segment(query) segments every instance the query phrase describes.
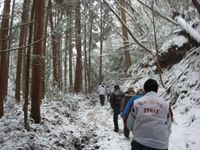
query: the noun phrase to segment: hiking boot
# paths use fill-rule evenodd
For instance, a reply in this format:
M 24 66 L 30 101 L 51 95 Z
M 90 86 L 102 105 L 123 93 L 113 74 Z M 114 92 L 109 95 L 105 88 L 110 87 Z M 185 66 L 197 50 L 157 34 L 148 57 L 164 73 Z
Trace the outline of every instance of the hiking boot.
M 130 133 L 129 129 L 125 126 L 124 129 L 124 136 L 127 138 L 129 138 L 129 133 Z
M 118 129 L 114 129 L 114 132 L 118 132 L 119 130 Z

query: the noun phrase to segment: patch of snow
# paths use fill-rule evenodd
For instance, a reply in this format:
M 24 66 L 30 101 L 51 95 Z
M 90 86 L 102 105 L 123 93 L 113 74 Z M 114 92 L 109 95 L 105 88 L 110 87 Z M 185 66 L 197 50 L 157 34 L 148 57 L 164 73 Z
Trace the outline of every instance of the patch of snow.
M 183 36 L 175 36 L 173 37 L 165 43 L 162 45 L 161 49 L 160 49 L 162 53 L 164 52 L 168 52 L 166 51 L 173 46 L 175 46 L 179 47 L 183 46 L 183 44 L 188 42 L 188 39 Z
M 196 40 L 198 42 L 200 42 L 200 33 L 197 31 L 188 23 L 179 15 L 180 16 L 175 17 L 175 19 L 185 31 L 189 34 L 190 34 L 190 36 Z

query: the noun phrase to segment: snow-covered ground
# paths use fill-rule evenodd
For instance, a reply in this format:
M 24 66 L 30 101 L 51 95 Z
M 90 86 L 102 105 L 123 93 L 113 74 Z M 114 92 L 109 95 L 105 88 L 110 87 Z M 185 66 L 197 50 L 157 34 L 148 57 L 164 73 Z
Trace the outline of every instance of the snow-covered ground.
M 107 100 L 105 106 L 101 106 L 97 94 L 87 95 L 81 95 L 69 94 L 65 95 L 58 92 L 54 95 L 49 96 L 44 99 L 41 105 L 41 115 L 42 119 L 40 124 L 34 124 L 30 119 L 30 131 L 26 131 L 23 126 L 23 117 L 22 104 L 16 105 L 14 101 L 12 88 L 10 88 L 9 95 L 5 104 L 5 111 L 4 115 L 0 120 L 0 150 L 82 150 L 92 150 L 96 149 L 103 150 L 130 150 L 131 148 L 130 143 L 132 138 L 126 139 L 123 134 L 123 124 L 121 118 L 119 117 L 120 130 L 118 134 L 113 131 L 113 120 L 112 111 Z M 159 88 L 159 94 L 169 101 L 172 101 L 175 121 L 173 123 L 169 146 L 169 150 L 200 150 L 200 83 L 200 49 L 194 49 L 189 52 L 182 61 L 171 68 L 163 71 L 162 77 L 166 87 L 171 87 L 166 91 L 161 85 Z M 121 86 L 123 90 L 133 82 L 138 87 L 143 85 L 144 81 L 150 77 L 156 79 L 159 83 L 159 76 L 153 73 L 155 68 L 150 67 L 146 68 L 140 67 L 137 71 L 133 69 L 133 78 L 125 80 Z M 146 60 L 146 62 L 151 66 L 151 62 Z
M 23 123 L 23 114 L 21 106 L 16 105 L 12 102 L 8 103 L 7 108 L 9 110 L 1 120 L 0 125 L 0 149 L 3 150 L 31 149 L 43 150 L 47 149 L 66 150 L 81 149 L 90 150 L 94 149 L 111 150 L 125 150 L 130 149 L 130 145 L 131 139 L 126 139 L 123 134 L 123 124 L 121 118 L 119 117 L 120 130 L 118 134 L 113 131 L 112 111 L 108 101 L 106 101 L 105 106 L 100 106 L 99 100 L 97 95 L 86 97 L 83 95 L 68 95 L 63 97 L 63 100 L 59 100 L 55 98 L 53 101 L 49 99 L 44 101 L 41 108 L 42 112 L 42 120 L 40 124 L 36 124 L 30 123 L 30 131 L 24 130 Z

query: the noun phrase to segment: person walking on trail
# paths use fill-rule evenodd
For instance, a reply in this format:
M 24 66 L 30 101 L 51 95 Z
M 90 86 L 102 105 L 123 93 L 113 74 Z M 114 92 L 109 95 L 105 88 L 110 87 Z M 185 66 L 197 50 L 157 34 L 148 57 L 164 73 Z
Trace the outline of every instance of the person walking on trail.
M 105 83 L 102 83 L 102 84 L 98 86 L 97 92 L 99 95 L 100 100 L 100 104 L 103 106 L 105 101 L 106 91 L 106 87 Z
M 120 108 L 120 112 L 124 112 L 122 111 L 124 110 L 127 103 L 130 98 L 136 94 L 133 87 L 129 87 L 125 93 L 124 94 L 125 96 L 123 100 Z
M 106 86 L 106 88 L 107 100 L 110 101 L 111 90 L 110 86 Z
M 128 97 L 127 95 L 128 102 L 126 102 L 125 108 L 123 110 L 121 114 L 122 120 L 123 118 L 124 128 L 124 136 L 127 138 L 129 138 L 130 131 L 129 130 L 127 127 L 126 122 L 127 124 L 127 119 L 132 107 L 135 100 L 143 96 L 144 94 L 143 89 L 141 88 L 139 88 L 134 96 L 133 94 L 132 96 L 128 98 Z M 125 100 L 126 98 L 126 93 L 125 95 Z
M 119 85 L 115 85 L 114 87 L 114 91 L 111 95 L 110 100 L 111 108 L 112 108 L 114 113 L 113 116 L 114 127 L 114 131 L 117 132 L 119 131 L 118 120 L 118 116 L 120 113 L 120 108 L 122 101 L 124 97 L 124 94 L 120 89 Z
M 130 112 L 135 100 L 143 96 L 144 94 L 144 90 L 142 88 L 138 88 L 140 89 L 137 89 L 136 95 L 132 96 L 128 101 L 125 107 L 125 108 L 121 114 L 121 116 L 123 119 L 124 123 L 128 122 L 127 121 L 128 116 Z
M 171 110 L 170 112 L 170 107 L 169 103 L 165 101 L 160 97 L 159 97 L 157 93 L 158 89 L 158 85 L 156 81 L 152 79 L 149 79 L 145 82 L 144 87 L 145 95 L 134 102 L 134 104 L 130 113 L 128 117 L 127 124 L 128 129 L 133 132 L 133 139 L 131 143 L 132 149 L 130 150 L 168 150 L 168 146 L 169 138 L 171 131 L 171 124 L 173 120 L 173 115 Z

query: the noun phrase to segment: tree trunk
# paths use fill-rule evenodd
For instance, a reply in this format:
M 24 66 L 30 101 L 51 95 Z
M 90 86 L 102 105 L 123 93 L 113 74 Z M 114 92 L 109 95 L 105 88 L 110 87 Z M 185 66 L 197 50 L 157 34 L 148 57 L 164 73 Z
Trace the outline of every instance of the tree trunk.
M 13 25 L 14 16 L 15 8 L 15 0 L 13 0 L 12 5 L 12 9 L 10 23 L 10 27 L 14 26 Z M 6 69 L 7 67 L 6 77 L 7 77 L 6 81 L 8 81 L 9 74 L 10 64 L 10 52 L 8 52 L 7 59 L 7 65 Z M 12 29 L 10 29 L 9 34 L 8 49 L 12 48 L 11 47 L 12 42 L 13 44 L 12 39 L 13 41 Z M 8 87 L 8 82 L 6 82 L 6 90 Z M 6 94 L 7 96 L 7 93 Z
M 100 55 L 99 60 L 100 58 L 99 63 L 100 63 L 99 70 L 99 84 L 102 83 L 103 78 L 102 77 L 102 60 L 103 46 L 103 13 L 102 8 L 103 10 L 102 6 L 102 2 L 100 2 L 100 10 L 101 8 L 100 13 L 101 11 L 100 18 L 101 16 L 100 23 Z
M 32 90 L 31 111 L 31 115 L 35 122 L 36 123 L 40 123 L 41 118 L 40 113 L 41 96 L 42 88 L 42 65 L 43 59 L 42 61 L 43 46 L 43 42 L 41 41 L 37 43 L 36 43 L 33 48 L 33 53 L 32 72 Z M 35 42 L 40 40 L 43 38 L 44 20 L 45 1 L 46 0 L 35 0 L 35 21 L 34 36 L 34 40 Z
M 44 98 L 46 90 L 46 83 L 45 68 L 45 59 L 43 59 L 43 67 L 42 72 L 43 70 L 42 77 L 42 98 Z M 48 1 L 48 5 L 45 13 L 45 22 L 44 37 L 46 37 L 47 37 L 48 20 L 49 19 L 50 9 L 50 0 Z M 44 39 L 43 48 L 43 57 L 47 56 L 46 55 L 46 41 L 47 43 L 46 38 Z
M 200 16 L 200 5 L 197 0 L 192 0 L 193 3 L 197 10 Z
M 85 67 L 84 73 L 84 77 L 85 83 L 84 81 L 85 85 L 85 92 L 87 95 L 88 91 L 88 86 L 87 82 L 88 84 L 87 75 L 87 67 L 88 69 L 87 60 L 87 27 L 85 23 L 84 25 L 84 69 Z
M 89 51 L 88 49 L 89 53 L 89 57 L 88 55 L 89 62 L 88 67 L 89 65 L 88 74 L 88 92 L 91 93 L 91 58 L 92 44 L 92 36 L 93 22 L 93 14 L 90 10 L 90 24 L 89 39 Z
M 25 91 L 24 95 L 25 93 L 24 107 L 23 112 L 24 110 L 24 126 L 26 130 L 29 130 L 28 114 L 29 96 L 29 90 L 30 92 L 29 88 L 30 72 L 30 64 L 31 47 L 28 47 L 27 50 L 26 65 L 26 70 L 25 85 Z M 32 41 L 33 25 L 32 23 L 29 27 L 29 32 L 28 43 L 29 45 Z M 35 1 L 33 1 L 33 3 L 31 13 L 31 21 L 33 21 L 35 6 Z
M 58 39 L 57 37 L 58 44 L 57 46 L 58 48 L 57 52 L 58 50 L 57 54 L 58 66 L 57 64 L 58 70 L 58 80 L 59 78 L 58 83 L 58 87 L 61 92 L 62 90 L 62 80 L 63 82 L 62 77 L 62 57 L 61 53 L 62 45 L 62 36 L 59 32 L 58 35 Z
M 22 75 L 21 77 L 22 73 L 22 65 L 24 61 L 24 59 L 23 59 L 25 55 L 25 49 L 23 48 L 19 48 L 18 53 L 17 67 L 16 76 L 15 93 L 15 98 L 17 103 L 21 102 L 20 101 L 20 94 L 22 82 L 21 83 Z M 22 25 L 20 29 L 19 46 L 20 47 L 21 47 L 25 46 L 26 42 L 27 31 L 27 27 L 26 25 Z M 28 12 L 29 8 L 28 7 L 28 2 L 29 4 L 28 0 L 24 0 L 23 6 L 23 10 L 21 18 L 21 23 L 23 24 L 27 22 L 28 20 Z
M 128 32 L 125 26 L 122 24 L 122 28 L 123 36 L 126 38 L 123 38 L 124 46 L 124 55 L 125 69 L 126 67 L 125 71 L 127 71 L 129 67 L 130 67 L 132 63 L 131 64 L 131 59 L 130 54 L 128 48 L 129 50 L 129 41 L 128 43 L 129 39 L 128 36 Z M 121 9 L 121 14 L 123 22 L 126 24 L 126 17 L 124 9 L 120 7 Z M 119 0 L 121 6 L 124 7 L 125 7 L 125 5 L 124 0 Z
M 4 101 L 7 91 L 6 87 L 6 83 L 8 79 L 6 76 L 6 73 L 8 68 L 6 68 L 7 64 L 7 57 L 8 53 L 1 53 L 0 66 L 0 86 L 1 84 L 0 93 L 0 119 L 4 114 L 3 101 Z M 0 34 L 0 39 L 6 39 L 1 41 L 0 40 L 1 44 L 0 51 L 5 51 L 7 48 L 8 41 L 6 40 L 8 36 L 9 19 L 10 9 L 10 0 L 5 0 L 4 3 L 3 13 L 1 25 L 1 28 L 6 30 L 1 31 Z
M 58 36 L 59 38 L 58 32 L 57 34 L 54 30 L 55 28 L 53 20 L 55 19 L 53 19 L 52 8 L 52 3 L 50 0 L 50 12 L 49 16 L 51 29 L 52 35 L 52 48 L 53 64 L 53 85 L 56 87 L 60 86 L 59 85 L 58 69 L 58 43 L 59 45 Z
M 64 64 L 64 93 L 67 93 L 67 72 L 68 74 L 67 69 L 67 63 L 68 65 L 67 61 L 67 57 L 68 53 L 67 54 L 68 46 L 68 41 L 69 39 L 68 32 L 69 31 L 65 30 L 65 49 Z
M 76 48 L 77 52 L 76 63 L 75 80 L 74 87 L 74 91 L 77 93 L 79 93 L 81 89 L 82 79 L 82 60 L 81 43 L 81 23 L 80 6 L 80 0 L 77 0 L 75 12 L 75 23 L 76 39 Z
M 71 89 L 73 86 L 73 74 L 72 59 L 73 52 L 72 49 L 72 30 L 71 32 L 72 28 L 72 22 L 73 24 L 72 17 L 72 12 L 70 12 L 69 21 L 69 28 L 70 28 L 68 32 L 68 46 L 69 60 L 69 85 Z

